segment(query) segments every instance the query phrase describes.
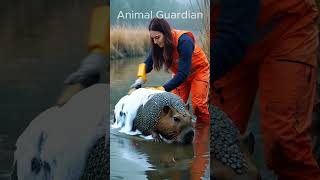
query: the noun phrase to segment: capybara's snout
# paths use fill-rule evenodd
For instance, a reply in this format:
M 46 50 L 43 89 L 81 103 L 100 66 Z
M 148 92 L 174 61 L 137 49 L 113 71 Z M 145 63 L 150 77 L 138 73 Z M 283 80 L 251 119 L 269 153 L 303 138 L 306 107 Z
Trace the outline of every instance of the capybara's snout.
M 183 144 L 188 144 L 192 143 L 194 136 L 194 129 L 190 126 L 186 128 L 182 131 L 181 132 L 177 139 L 178 141 L 179 142 Z

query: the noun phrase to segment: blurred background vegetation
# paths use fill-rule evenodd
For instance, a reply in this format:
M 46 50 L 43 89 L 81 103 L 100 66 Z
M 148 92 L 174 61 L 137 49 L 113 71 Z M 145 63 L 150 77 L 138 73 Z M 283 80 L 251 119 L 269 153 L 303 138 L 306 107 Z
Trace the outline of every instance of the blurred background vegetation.
M 0 11 L 0 117 L 1 122 L 0 129 L 0 180 L 5 180 L 9 179 L 16 139 L 33 119 L 41 112 L 54 104 L 61 92 L 64 79 L 79 66 L 80 61 L 87 55 L 87 47 L 88 33 L 91 13 L 94 7 L 101 4 L 106 4 L 106 0 L 56 0 L 52 1 L 46 0 L 1 0 Z

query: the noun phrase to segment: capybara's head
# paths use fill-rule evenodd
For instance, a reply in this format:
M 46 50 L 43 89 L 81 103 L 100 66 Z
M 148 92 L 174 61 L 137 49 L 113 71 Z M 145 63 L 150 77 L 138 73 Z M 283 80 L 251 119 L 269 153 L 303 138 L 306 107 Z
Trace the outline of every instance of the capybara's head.
M 194 134 L 191 116 L 186 108 L 185 104 L 180 97 L 172 93 L 168 92 L 162 92 L 151 95 L 153 96 L 144 104 L 140 106 L 137 112 L 134 122 L 134 128 L 142 132 L 142 134 L 147 135 L 153 134 L 159 135 L 162 140 L 169 143 L 173 142 L 182 143 L 191 143 L 193 139 Z
M 187 144 L 192 142 L 194 135 L 194 130 L 192 124 L 192 118 L 189 112 L 187 111 L 181 113 L 171 106 L 164 106 L 162 111 L 161 112 L 159 120 L 155 128 L 155 129 L 160 135 L 168 140 L 179 143 Z

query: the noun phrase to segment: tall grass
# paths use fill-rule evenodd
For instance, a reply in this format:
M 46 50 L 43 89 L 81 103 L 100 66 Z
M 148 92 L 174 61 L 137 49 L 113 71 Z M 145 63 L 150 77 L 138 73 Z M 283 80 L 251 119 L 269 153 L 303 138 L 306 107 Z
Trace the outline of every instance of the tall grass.
M 204 14 L 204 18 L 203 18 L 201 23 L 202 27 L 200 31 L 199 42 L 200 42 L 199 44 L 208 57 L 211 57 L 209 56 L 210 50 L 210 1 L 208 0 L 189 0 L 189 1 L 191 8 L 193 8 L 197 9 Z
M 146 53 L 150 48 L 150 42 L 149 33 L 147 29 L 148 28 L 143 27 L 121 26 L 113 26 L 115 27 L 111 27 L 110 36 L 110 51 L 111 59 L 116 59 L 120 58 L 138 56 L 145 55 Z

